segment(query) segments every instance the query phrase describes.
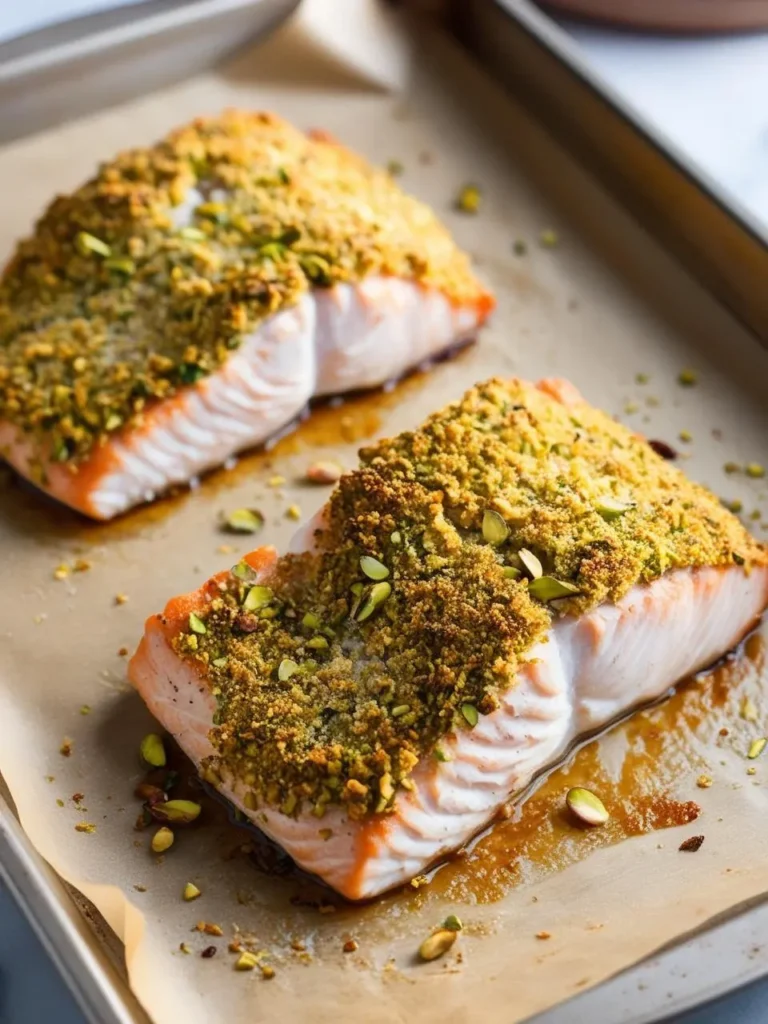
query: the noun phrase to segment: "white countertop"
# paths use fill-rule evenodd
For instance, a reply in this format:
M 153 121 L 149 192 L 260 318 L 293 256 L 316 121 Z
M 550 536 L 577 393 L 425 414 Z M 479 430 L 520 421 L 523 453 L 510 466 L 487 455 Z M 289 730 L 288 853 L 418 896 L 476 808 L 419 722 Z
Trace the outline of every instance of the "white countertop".
M 682 38 L 665 36 L 637 35 L 570 22 L 560 23 L 588 57 L 590 64 L 605 80 L 750 213 L 768 231 L 768 32 L 721 37 Z

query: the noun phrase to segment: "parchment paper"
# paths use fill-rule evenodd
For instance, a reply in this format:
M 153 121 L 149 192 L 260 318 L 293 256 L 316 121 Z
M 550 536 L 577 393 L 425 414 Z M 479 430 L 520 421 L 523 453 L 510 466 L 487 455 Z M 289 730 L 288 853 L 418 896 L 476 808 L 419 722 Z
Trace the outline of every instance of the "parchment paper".
M 743 748 L 716 745 L 704 731 L 699 749 L 675 762 L 674 791 L 703 807 L 696 825 L 651 834 L 598 850 L 561 872 L 533 876 L 498 902 L 461 904 L 430 895 L 430 888 L 370 906 L 325 913 L 296 901 L 304 892 L 293 880 L 260 873 L 238 849 L 248 839 L 211 807 L 160 862 L 148 852 L 148 832 L 135 832 L 138 742 L 154 723 L 125 683 L 123 648 L 134 649 L 146 616 L 234 559 L 217 548 L 234 542 L 216 528 L 219 511 L 247 505 L 262 508 L 268 523 L 258 541 L 284 546 L 295 526 L 284 512 L 295 501 L 306 519 L 328 495 L 300 482 L 307 463 L 333 454 L 350 466 L 361 437 L 406 428 L 490 374 L 567 375 L 595 402 L 686 451 L 689 472 L 746 508 L 765 507 L 765 484 L 722 472 L 725 461 L 765 461 L 768 357 L 604 196 L 546 136 L 435 34 L 419 40 L 419 65 L 406 98 L 338 88 L 331 91 L 274 86 L 259 74 L 259 53 L 149 99 L 14 145 L 1 154 L 0 247 L 6 253 L 53 193 L 76 186 L 100 158 L 124 146 L 151 141 L 176 122 L 229 105 L 272 108 L 302 125 L 322 125 L 376 161 L 399 160 L 405 165 L 404 184 L 439 209 L 499 296 L 499 313 L 476 347 L 381 399 L 356 401 L 317 413 L 296 438 L 205 481 L 199 489 L 104 527 L 86 523 L 7 476 L 0 497 L 0 765 L 28 835 L 44 857 L 99 908 L 125 945 L 131 985 L 154 1021 L 426 1021 L 517 1021 L 594 984 L 768 887 L 768 804 L 763 763 L 748 777 Z M 424 966 L 413 959 L 419 942 L 450 908 L 466 922 L 455 956 Z M 236 973 L 226 945 L 235 924 L 269 952 L 276 976 Z M 457 190 L 471 180 L 482 188 L 482 212 L 470 218 L 451 209 Z M 55 581 L 55 568 L 83 558 L 91 569 Z M 693 832 L 707 835 L 698 854 L 681 854 L 677 848 Z M 697 370 L 698 386 L 682 390 L 675 378 L 684 366 Z M 221 925 L 223 939 L 191 930 L 199 920 Z M 556 248 L 540 247 L 539 234 L 550 227 L 559 233 Z M 194 904 L 180 899 L 187 880 L 203 891 Z M 621 763 L 622 753 L 608 738 L 605 763 Z M 759 659 L 746 682 L 760 699 Z M 697 790 L 694 779 L 707 769 L 715 782 Z M 340 951 L 349 936 L 359 943 L 354 955 Z M 512 252 L 516 238 L 528 243 L 525 256 Z M 75 831 L 81 821 L 97 826 L 92 834 Z M 675 440 L 682 429 L 694 436 L 690 445 Z M 208 945 L 218 946 L 212 960 L 198 955 Z M 274 473 L 286 477 L 285 486 L 268 486 Z M 65 737 L 71 741 L 70 757 L 59 752 Z M 649 374 L 648 385 L 635 384 L 636 373 Z

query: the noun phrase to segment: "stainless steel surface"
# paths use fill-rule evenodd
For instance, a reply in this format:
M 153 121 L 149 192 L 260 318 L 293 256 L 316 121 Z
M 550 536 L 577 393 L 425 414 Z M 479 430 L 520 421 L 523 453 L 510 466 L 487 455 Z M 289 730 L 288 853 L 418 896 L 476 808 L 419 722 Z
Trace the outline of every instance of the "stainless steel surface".
M 100 955 L 87 932 L 87 926 L 58 878 L 33 849 L 5 801 L 0 795 L 0 875 L 16 899 L 41 942 L 67 983 L 86 1019 L 93 1024 L 136 1024 L 145 1019 L 126 987 L 111 969 L 105 957 Z
M 764 227 L 723 193 L 718 185 L 686 160 L 671 140 L 665 138 L 626 103 L 588 65 L 571 39 L 553 20 L 527 0 L 454 0 L 452 15 L 457 34 L 495 76 L 525 101 L 632 212 L 644 227 L 652 231 L 764 344 L 768 344 L 768 241 Z
M 192 75 L 217 62 L 228 53 L 274 27 L 297 7 L 299 0 L 194 0 L 182 4 L 177 0 L 158 0 L 128 10 L 79 19 L 77 37 L 70 26 L 57 26 L 0 46 L 0 144 L 149 92 Z

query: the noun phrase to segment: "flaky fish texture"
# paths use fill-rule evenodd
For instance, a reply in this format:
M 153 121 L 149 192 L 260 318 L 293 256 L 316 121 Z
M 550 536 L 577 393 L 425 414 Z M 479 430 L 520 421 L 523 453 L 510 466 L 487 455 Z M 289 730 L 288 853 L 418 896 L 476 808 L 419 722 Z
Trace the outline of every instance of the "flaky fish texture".
M 364 451 L 362 468 L 344 478 L 324 510 L 298 533 L 287 557 L 265 547 L 149 618 L 129 675 L 149 708 L 219 792 L 304 867 L 351 900 L 367 899 L 406 882 L 467 842 L 540 773 L 556 764 L 579 737 L 598 730 L 726 654 L 754 626 L 768 602 L 767 553 L 715 498 L 658 457 L 645 442 L 590 407 L 566 382 L 494 382 L 480 386 L 419 429 Z
M 108 519 L 222 463 L 232 454 L 262 443 L 297 418 L 312 398 L 378 386 L 472 338 L 494 304 L 443 227 L 425 206 L 404 194 L 386 172 L 376 170 L 320 132 L 305 134 L 270 114 L 229 113 L 184 126 L 153 147 L 121 154 L 74 194 L 57 198 L 37 225 L 34 235 L 20 244 L 0 283 L 0 453 L 21 473 L 56 498 L 95 519 Z

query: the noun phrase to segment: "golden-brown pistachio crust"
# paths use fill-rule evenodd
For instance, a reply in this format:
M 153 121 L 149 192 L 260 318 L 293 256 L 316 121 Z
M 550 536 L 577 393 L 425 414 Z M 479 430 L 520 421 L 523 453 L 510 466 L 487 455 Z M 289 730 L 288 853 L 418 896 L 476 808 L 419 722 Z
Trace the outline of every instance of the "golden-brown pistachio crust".
M 465 258 L 428 208 L 402 193 L 391 178 L 320 134 L 307 136 L 271 114 L 228 112 L 217 118 L 201 119 L 174 132 L 155 146 L 121 154 L 74 194 L 55 199 L 31 237 L 20 243 L 0 285 L 0 418 L 11 421 L 36 440 L 40 455 L 62 460 L 82 458 L 99 442 L 126 424 L 138 422 L 148 401 L 163 399 L 217 369 L 263 318 L 298 300 L 311 287 L 359 280 L 369 274 L 392 274 L 442 290 L 455 302 L 478 302 L 484 295 Z
M 440 759 L 440 739 L 455 728 L 470 728 L 478 716 L 492 712 L 531 648 L 547 632 L 554 614 L 582 613 L 606 601 L 617 601 L 633 586 L 679 568 L 765 565 L 767 553 L 715 497 L 655 454 L 644 440 L 585 403 L 569 407 L 521 381 L 490 381 L 471 390 L 461 401 L 432 416 L 421 428 L 362 451 L 362 468 L 343 477 L 332 499 L 316 553 L 284 557 L 250 611 L 243 606 L 251 586 L 235 576 L 204 614 L 206 633 L 183 633 L 176 642 L 178 652 L 201 662 L 219 704 L 212 738 L 219 755 L 207 766 L 210 777 L 229 770 L 252 786 L 250 803 L 280 805 L 287 814 L 309 806 L 320 816 L 328 802 L 344 802 L 352 816 L 387 809 L 419 758 L 431 753 Z M 512 578 L 522 547 L 538 555 L 545 573 L 578 588 L 578 596 L 552 606 L 532 597 L 525 574 Z M 482 524 L 487 509 L 499 513 L 510 530 L 505 543 L 495 546 L 484 540 Z M 360 556 L 374 556 L 390 573 L 375 585 L 360 569 Z M 370 617 L 360 621 L 368 593 L 382 582 L 392 587 Z

